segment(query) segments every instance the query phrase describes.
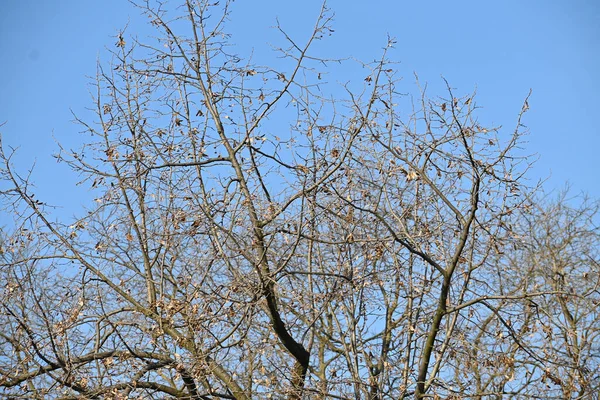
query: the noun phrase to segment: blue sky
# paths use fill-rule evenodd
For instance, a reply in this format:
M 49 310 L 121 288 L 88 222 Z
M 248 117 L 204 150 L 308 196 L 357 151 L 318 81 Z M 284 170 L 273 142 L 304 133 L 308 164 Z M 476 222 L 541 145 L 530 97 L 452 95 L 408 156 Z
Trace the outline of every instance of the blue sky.
M 396 38 L 397 43 L 391 57 L 397 61 L 405 92 L 417 93 L 413 75 L 416 71 L 422 83 L 427 81 L 430 95 L 444 95 L 443 75 L 461 95 L 477 89 L 481 120 L 488 125 L 503 125 L 508 131 L 513 128 L 524 98 L 531 87 L 530 109 L 524 121 L 531 131 L 524 152 L 538 155 L 539 160 L 529 176 L 532 180 L 547 178 L 546 189 L 561 189 L 568 180 L 575 192 L 583 191 L 600 198 L 600 130 L 597 116 L 600 108 L 600 2 L 593 0 L 418 1 L 390 0 L 331 0 L 328 5 L 336 13 L 333 36 L 318 44 L 320 55 L 351 56 L 369 61 L 379 57 L 389 35 Z M 127 23 L 129 33 L 142 38 L 150 32 L 144 20 L 126 0 L 62 0 L 58 1 L 4 0 L 0 6 L 0 123 L 7 122 L 0 130 L 4 143 L 20 147 L 16 163 L 23 173 L 35 161 L 34 179 L 38 187 L 38 196 L 52 203 L 65 205 L 64 211 L 76 209 L 82 198 L 71 194 L 77 178 L 49 155 L 57 151 L 56 140 L 71 148 L 79 139 L 79 127 L 73 124 L 70 109 L 81 114 L 90 104 L 88 77 L 95 73 L 97 59 L 108 61 L 105 46 L 114 46 L 114 37 Z M 321 1 L 237 0 L 234 5 L 230 28 L 234 41 L 246 55 L 254 48 L 254 60 L 260 64 L 273 55 L 266 44 L 278 41 L 273 25 L 277 17 L 290 34 L 301 42 L 309 34 L 320 7 Z

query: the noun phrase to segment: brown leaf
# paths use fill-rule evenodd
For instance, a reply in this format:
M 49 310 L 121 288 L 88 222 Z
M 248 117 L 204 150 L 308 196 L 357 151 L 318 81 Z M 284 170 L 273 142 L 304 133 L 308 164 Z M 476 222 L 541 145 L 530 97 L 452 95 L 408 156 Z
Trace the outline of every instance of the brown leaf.
M 408 172 L 406 176 L 407 181 L 410 181 L 418 179 L 418 174 L 414 171 L 412 170 Z
M 297 165 L 296 168 L 297 169 L 303 173 L 308 173 L 310 171 L 309 168 L 303 165 Z
M 112 147 L 111 147 L 106 150 L 105 149 L 105 153 L 109 160 L 113 159 L 116 153 L 115 149 Z

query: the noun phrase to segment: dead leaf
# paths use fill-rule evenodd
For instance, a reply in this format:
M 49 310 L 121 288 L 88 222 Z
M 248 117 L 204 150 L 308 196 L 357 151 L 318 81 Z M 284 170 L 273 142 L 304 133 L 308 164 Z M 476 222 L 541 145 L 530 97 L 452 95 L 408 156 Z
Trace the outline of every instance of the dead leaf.
M 296 168 L 297 169 L 303 173 L 307 173 L 309 172 L 309 168 L 303 165 L 297 165 Z
M 413 170 L 412 170 L 408 172 L 406 177 L 407 181 L 410 181 L 418 179 L 418 174 Z
M 116 153 L 115 149 L 113 147 L 109 147 L 106 151 L 105 149 L 105 153 L 109 160 L 112 160 Z

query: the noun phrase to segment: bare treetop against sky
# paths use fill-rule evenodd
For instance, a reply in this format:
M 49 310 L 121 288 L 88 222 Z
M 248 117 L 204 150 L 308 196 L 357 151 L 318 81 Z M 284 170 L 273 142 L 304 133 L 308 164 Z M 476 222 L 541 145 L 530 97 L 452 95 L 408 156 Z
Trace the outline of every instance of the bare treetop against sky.
M 531 87 L 530 110 L 524 121 L 531 133 L 523 151 L 541 157 L 530 178 L 550 178 L 547 187 L 556 188 L 570 180 L 575 190 L 600 195 L 600 163 L 597 156 L 600 140 L 597 116 L 599 107 L 600 76 L 600 4 L 593 0 L 557 1 L 509 1 L 493 2 L 471 1 L 378 1 L 369 3 L 345 0 L 328 2 L 336 16 L 333 25 L 335 32 L 318 46 L 329 56 L 351 56 L 367 61 L 378 58 L 388 34 L 398 40 L 390 58 L 400 61 L 399 72 L 405 77 L 400 90 L 412 94 L 416 93 L 413 72 L 418 73 L 421 83 L 428 82 L 430 95 L 443 95 L 442 75 L 463 94 L 476 90 L 483 109 L 479 114 L 489 125 L 502 125 L 510 129 L 523 99 Z M 18 157 L 24 167 L 37 159 L 37 184 L 49 198 L 63 201 L 65 192 L 74 179 L 49 156 L 57 149 L 53 137 L 67 146 L 78 139 L 69 109 L 80 114 L 89 103 L 87 76 L 95 75 L 96 60 L 107 61 L 108 57 L 104 47 L 113 45 L 111 38 L 128 24 L 128 31 L 142 38 L 149 32 L 146 22 L 128 1 L 107 0 L 100 2 L 72 0 L 57 1 L 7 0 L 0 7 L 0 121 L 5 142 L 21 147 Z M 263 63 L 274 56 L 264 44 L 279 41 L 273 26 L 277 17 L 288 32 L 301 41 L 308 35 L 321 3 L 313 1 L 237 1 L 233 11 L 234 23 L 228 27 L 244 56 L 255 47 L 254 62 Z M 347 79 L 329 76 L 329 80 L 342 82 Z
M 347 2 L 283 2 L 191 0 L 125 2 L 37 2 L 13 4 L 2 15 L 2 73 L 0 171 L 0 396 L 28 399 L 320 399 L 597 399 L 600 392 L 600 198 L 547 193 L 571 180 L 576 190 L 598 194 L 596 107 L 598 9 L 584 3 L 561 7 L 548 4 L 414 4 Z M 541 189 L 538 184 L 552 169 L 555 175 Z

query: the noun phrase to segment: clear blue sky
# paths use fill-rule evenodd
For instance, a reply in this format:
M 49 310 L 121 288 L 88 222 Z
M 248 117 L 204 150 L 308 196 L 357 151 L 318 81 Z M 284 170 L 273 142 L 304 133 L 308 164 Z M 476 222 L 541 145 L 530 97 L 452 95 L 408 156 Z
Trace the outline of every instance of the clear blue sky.
M 576 192 L 585 191 L 600 198 L 600 120 L 600 4 L 598 0 L 411 1 L 397 0 L 333 0 L 328 3 L 335 13 L 334 35 L 318 47 L 319 52 L 336 56 L 353 56 L 368 61 L 378 57 L 388 34 L 398 40 L 392 57 L 398 61 L 406 90 L 415 93 L 413 71 L 429 84 L 429 95 L 444 95 L 442 75 L 461 93 L 466 94 L 476 88 L 483 122 L 512 129 L 523 100 L 531 87 L 533 91 L 525 121 L 531 132 L 525 151 L 539 156 L 539 161 L 530 175 L 532 179 L 550 177 L 546 188 L 562 188 L 568 180 Z M 71 123 L 70 108 L 79 113 L 91 104 L 87 76 L 94 76 L 96 60 L 108 61 L 104 46 L 114 46 L 114 35 L 129 22 L 128 32 L 142 37 L 150 31 L 144 20 L 126 0 L 3 0 L 0 5 L 0 123 L 7 122 L 0 130 L 6 143 L 20 147 L 18 165 L 23 171 L 36 160 L 34 179 L 38 185 L 38 196 L 70 209 L 80 202 L 70 194 L 77 179 L 49 156 L 57 150 L 54 138 L 68 146 L 77 140 L 79 127 Z M 234 5 L 230 30 L 239 48 L 255 49 L 255 61 L 261 64 L 261 57 L 270 57 L 266 43 L 277 41 L 273 27 L 276 16 L 292 36 L 302 39 L 309 33 L 320 6 L 320 1 L 237 0 Z

